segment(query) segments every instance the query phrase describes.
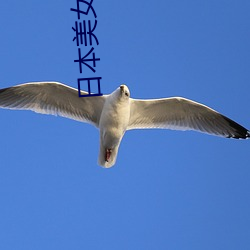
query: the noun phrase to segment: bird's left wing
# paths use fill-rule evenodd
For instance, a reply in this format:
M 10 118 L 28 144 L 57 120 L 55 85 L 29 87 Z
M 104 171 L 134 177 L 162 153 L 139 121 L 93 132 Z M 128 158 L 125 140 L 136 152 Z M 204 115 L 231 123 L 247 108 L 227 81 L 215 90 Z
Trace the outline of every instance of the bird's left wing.
M 78 94 L 78 90 L 58 82 L 35 82 L 31 83 L 27 83 L 4 89 L 0 89 L 0 108 L 27 110 L 31 110 L 40 113 L 45 114 L 58 115 L 72 119 L 93 124 L 98 127 L 100 117 L 106 96 L 96 96 L 79 98 Z M 88 94 L 87 92 L 81 91 L 82 94 Z
M 160 128 L 179 130 L 193 130 L 225 137 L 244 138 L 250 137 L 250 132 L 245 128 L 214 110 L 202 104 L 180 97 L 175 97 L 171 98 L 146 100 L 130 99 L 131 107 L 129 124 L 127 129 Z

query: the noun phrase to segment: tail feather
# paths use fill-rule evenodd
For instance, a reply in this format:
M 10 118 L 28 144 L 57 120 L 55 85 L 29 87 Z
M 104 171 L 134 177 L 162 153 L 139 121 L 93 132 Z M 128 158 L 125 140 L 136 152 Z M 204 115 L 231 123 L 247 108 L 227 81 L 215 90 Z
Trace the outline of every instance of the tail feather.
M 100 147 L 98 161 L 98 165 L 105 168 L 109 168 L 113 166 L 116 162 L 116 160 L 118 152 L 118 148 L 119 146 L 113 149 L 112 148 L 112 152 L 108 161 L 106 161 L 105 157 L 106 153 L 106 149 L 100 142 Z

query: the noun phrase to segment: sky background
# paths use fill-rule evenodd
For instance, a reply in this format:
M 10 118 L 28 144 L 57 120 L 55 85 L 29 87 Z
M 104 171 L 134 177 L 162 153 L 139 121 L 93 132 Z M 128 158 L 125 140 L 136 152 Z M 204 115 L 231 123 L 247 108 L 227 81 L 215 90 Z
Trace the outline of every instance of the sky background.
M 171 250 L 250 249 L 250 141 L 227 139 L 194 132 L 184 132 L 164 130 L 136 130 L 127 132 L 121 144 L 116 165 L 110 169 L 103 169 L 97 165 L 99 142 L 98 130 L 90 125 L 59 117 L 42 115 L 27 111 L 14 111 L 1 109 L 0 114 L 1 127 L 0 158 L 0 250 L 81 249 L 97 250 L 106 249 L 148 249 Z M 100 44 L 94 46 L 96 55 L 101 61 L 97 62 L 96 73 L 92 75 L 88 68 L 83 67 L 83 74 L 79 74 L 78 66 L 74 61 L 77 57 L 77 46 L 72 41 L 74 34 L 71 28 L 78 16 L 69 10 L 76 7 L 76 1 L 49 1 L 13 0 L 0 2 L 0 67 L 0 88 L 32 81 L 58 81 L 77 88 L 77 77 L 102 77 L 101 87 L 103 94 L 108 94 L 123 83 L 128 84 L 132 98 L 153 98 L 181 96 L 203 103 L 217 110 L 246 127 L 250 128 L 250 101 L 249 97 L 250 67 L 250 0 L 240 0 L 172 1 L 168 0 L 150 1 L 118 0 L 102 1 L 94 0 L 93 5 L 97 15 L 98 24 L 95 32 Z

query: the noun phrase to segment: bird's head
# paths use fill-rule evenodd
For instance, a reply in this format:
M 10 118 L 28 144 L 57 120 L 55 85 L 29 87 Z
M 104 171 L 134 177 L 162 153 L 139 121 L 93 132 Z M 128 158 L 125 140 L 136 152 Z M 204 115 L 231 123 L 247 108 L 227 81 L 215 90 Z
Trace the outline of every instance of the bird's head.
M 130 97 L 130 93 L 128 87 L 125 85 L 124 84 L 120 85 L 112 94 L 111 92 L 111 97 L 115 99 L 120 102 L 120 101 L 123 102 L 129 102 L 130 98 L 128 97 Z
M 118 88 L 120 92 L 121 97 L 125 98 L 129 98 L 130 96 L 130 92 L 127 86 L 123 84 L 122 85 L 121 84 L 119 88 Z

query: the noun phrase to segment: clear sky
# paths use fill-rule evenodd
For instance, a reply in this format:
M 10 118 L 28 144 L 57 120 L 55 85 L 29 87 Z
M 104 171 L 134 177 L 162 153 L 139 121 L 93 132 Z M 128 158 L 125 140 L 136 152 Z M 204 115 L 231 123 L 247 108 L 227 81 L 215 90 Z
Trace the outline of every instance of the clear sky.
M 0 250 L 81 249 L 95 250 L 110 249 L 148 249 L 171 250 L 250 249 L 250 141 L 226 139 L 199 133 L 161 130 L 136 130 L 127 132 L 121 144 L 116 165 L 110 169 L 103 169 L 97 165 L 99 142 L 98 130 L 90 125 L 63 118 L 38 114 L 28 111 L 0 110 L 1 131 L 0 150 Z M 77 88 L 77 77 L 102 76 L 101 86 L 103 94 L 110 93 L 122 83 L 128 84 L 132 98 L 153 98 L 181 96 L 203 103 L 217 110 L 246 127 L 250 128 L 249 70 L 250 66 L 250 17 L 250 0 L 194 0 L 124 1 L 118 0 L 102 1 L 94 0 L 93 5 L 97 15 L 97 26 L 95 32 L 100 44 L 94 46 L 96 55 L 101 59 L 97 64 L 96 73 L 92 74 L 88 68 L 83 67 L 83 74 L 79 74 L 78 66 L 74 61 L 77 57 L 77 46 L 72 40 L 74 36 L 72 27 L 77 19 L 76 13 L 71 12 L 69 8 L 76 8 L 76 0 L 61 1 L 47 0 L 41 1 L 15 0 L 0 2 L 0 67 L 0 88 L 32 81 L 58 81 Z

